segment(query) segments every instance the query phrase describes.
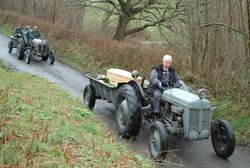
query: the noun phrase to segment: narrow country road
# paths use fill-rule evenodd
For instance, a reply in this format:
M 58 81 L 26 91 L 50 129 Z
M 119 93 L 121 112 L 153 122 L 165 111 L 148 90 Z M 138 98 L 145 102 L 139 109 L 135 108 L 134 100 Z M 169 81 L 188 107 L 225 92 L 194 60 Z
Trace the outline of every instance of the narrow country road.
M 227 160 L 219 158 L 214 151 L 210 139 L 199 141 L 185 141 L 179 138 L 180 137 L 171 136 L 169 142 L 169 154 L 165 162 L 159 164 L 159 167 L 177 167 L 200 168 L 250 168 L 250 150 L 237 146 L 235 151 L 232 156 L 227 159 Z M 4 61 L 5 63 L 19 71 L 27 72 L 36 75 L 46 78 L 50 81 L 59 85 L 67 91 L 82 100 L 83 87 L 89 83 L 88 79 L 82 74 L 68 67 L 57 61 L 52 67 L 48 62 L 40 61 L 40 58 L 36 58 L 32 59 L 30 65 L 28 65 L 23 61 L 17 59 L 15 49 L 13 49 L 12 54 L 8 53 L 7 45 L 10 39 L 4 35 L 0 33 L 0 59 Z M 141 153 L 148 157 L 147 145 L 148 126 L 143 123 L 140 133 L 135 140 L 130 141 L 122 139 L 117 135 L 113 113 L 114 111 L 113 105 L 104 101 L 98 100 L 94 109 L 97 119 L 102 122 L 111 133 L 115 135 L 119 141 L 128 145 L 130 149 L 134 149 L 137 153 Z

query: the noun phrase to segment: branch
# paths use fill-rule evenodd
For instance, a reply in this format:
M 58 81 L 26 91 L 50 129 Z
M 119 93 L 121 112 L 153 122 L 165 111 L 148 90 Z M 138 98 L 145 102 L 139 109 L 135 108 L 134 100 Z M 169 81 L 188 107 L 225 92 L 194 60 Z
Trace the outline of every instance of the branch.
M 147 28 L 147 27 L 151 27 L 161 23 L 167 20 L 168 19 L 162 19 L 155 22 L 146 24 L 145 24 L 142 26 L 132 29 L 128 30 L 126 33 L 127 35 L 135 33 L 143 30 Z
M 172 44 L 168 39 L 164 33 L 163 31 L 165 30 L 163 29 L 159 26 L 158 25 L 158 29 L 160 33 L 160 34 L 163 38 L 165 40 L 169 43 L 167 44 Z
M 121 1 L 123 0 L 118 0 L 119 5 L 121 9 L 121 11 L 125 11 L 125 7 L 124 9 L 125 5 L 125 2 Z
M 110 13 L 113 15 L 119 15 L 118 11 L 117 13 L 111 10 L 109 10 L 105 8 L 99 7 L 101 6 L 97 6 L 91 5 L 93 6 L 87 6 L 90 8 L 95 8 L 101 10 L 105 12 Z
M 229 28 L 243 35 L 245 34 L 240 30 L 236 28 L 226 24 L 218 22 L 213 22 L 211 23 L 203 24 L 202 28 L 203 27 L 207 27 L 215 25 L 217 25 Z
M 119 8 L 117 4 L 116 4 L 111 0 L 105 0 L 110 4 L 116 9 L 117 13 L 121 14 L 121 10 Z
M 152 7 L 153 5 L 152 9 L 155 9 L 160 8 L 161 4 L 162 6 L 166 5 L 165 3 L 161 3 L 154 0 L 150 0 L 147 4 L 144 4 L 143 6 L 133 7 L 135 8 L 131 9 L 131 13 L 135 14 L 134 15 L 139 13 L 142 12 L 146 11 L 146 10 L 150 9 L 151 5 Z M 154 5 L 158 5 L 157 6 L 153 6 Z

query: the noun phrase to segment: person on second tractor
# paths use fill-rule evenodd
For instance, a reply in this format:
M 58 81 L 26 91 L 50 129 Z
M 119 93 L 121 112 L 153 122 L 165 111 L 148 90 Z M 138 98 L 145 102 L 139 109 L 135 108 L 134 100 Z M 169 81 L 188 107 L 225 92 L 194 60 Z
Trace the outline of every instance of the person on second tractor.
M 28 40 L 30 36 L 30 26 L 28 25 L 26 26 L 22 29 L 23 36 L 24 35 Z
M 17 38 L 22 35 L 22 29 L 20 24 L 17 24 L 17 27 L 14 29 L 13 34 L 14 37 Z
M 172 62 L 172 58 L 170 55 L 166 55 L 163 57 L 162 64 L 159 65 L 152 68 L 150 76 L 150 84 L 148 88 L 148 92 L 152 97 L 153 95 L 153 111 L 152 116 L 160 117 L 160 101 L 162 92 L 167 89 L 175 87 L 176 88 L 178 88 L 182 86 L 178 75 L 174 68 L 171 66 Z
M 38 31 L 38 27 L 37 26 L 33 26 L 33 30 L 31 31 L 30 36 L 32 39 L 38 38 L 42 38 L 42 34 Z

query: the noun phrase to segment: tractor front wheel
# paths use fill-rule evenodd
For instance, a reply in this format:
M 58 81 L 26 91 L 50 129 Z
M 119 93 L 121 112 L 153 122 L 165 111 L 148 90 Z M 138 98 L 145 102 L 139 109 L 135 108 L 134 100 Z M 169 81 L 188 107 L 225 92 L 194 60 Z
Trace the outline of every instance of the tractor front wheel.
M 213 122 L 213 125 L 211 130 L 211 134 L 212 144 L 215 151 L 217 155 L 223 158 L 226 158 L 230 156 L 234 152 L 235 146 L 235 137 L 234 132 L 230 124 L 227 120 L 217 120 Z
M 150 154 L 151 158 L 156 159 L 162 160 L 166 158 L 168 147 L 168 135 L 164 126 L 161 122 L 157 121 L 153 123 L 152 123 L 150 127 L 149 138 L 148 143 L 148 147 Z
M 30 64 L 31 58 L 31 51 L 28 49 L 29 50 L 25 51 L 25 62 L 28 64 Z
M 12 52 L 13 45 L 13 42 L 11 40 L 8 44 L 8 50 L 9 48 L 8 53 L 10 53 Z

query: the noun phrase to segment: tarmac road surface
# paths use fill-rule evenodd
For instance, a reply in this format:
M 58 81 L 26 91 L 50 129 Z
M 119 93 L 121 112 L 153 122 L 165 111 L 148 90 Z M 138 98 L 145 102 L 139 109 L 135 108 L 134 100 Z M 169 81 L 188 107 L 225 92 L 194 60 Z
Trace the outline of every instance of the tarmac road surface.
M 226 159 L 222 159 L 216 155 L 213 149 L 212 144 L 210 139 L 198 141 L 183 141 L 180 137 L 170 136 L 169 145 L 169 153 L 166 161 L 159 163 L 159 167 L 177 167 L 200 168 L 250 168 L 250 152 L 249 148 L 237 146 L 233 155 Z M 13 49 L 12 54 L 9 54 L 7 46 L 10 39 L 4 35 L 0 33 L 0 59 L 1 59 L 10 66 L 14 68 L 18 71 L 26 72 L 43 77 L 63 87 L 67 91 L 79 98 L 82 99 L 82 93 L 84 88 L 90 81 L 82 74 L 55 60 L 55 64 L 52 66 L 47 62 L 41 61 L 40 58 L 34 58 L 29 65 L 25 63 L 25 61 L 18 60 L 16 54 L 16 49 Z M 113 105 L 101 100 L 97 100 L 95 107 L 93 110 L 96 115 L 96 118 L 104 124 L 109 132 L 115 135 L 119 141 L 125 144 L 138 153 L 148 156 L 147 144 L 148 130 L 148 125 L 142 123 L 142 128 L 135 140 L 124 140 L 117 135 L 116 127 L 114 119 L 114 109 Z

